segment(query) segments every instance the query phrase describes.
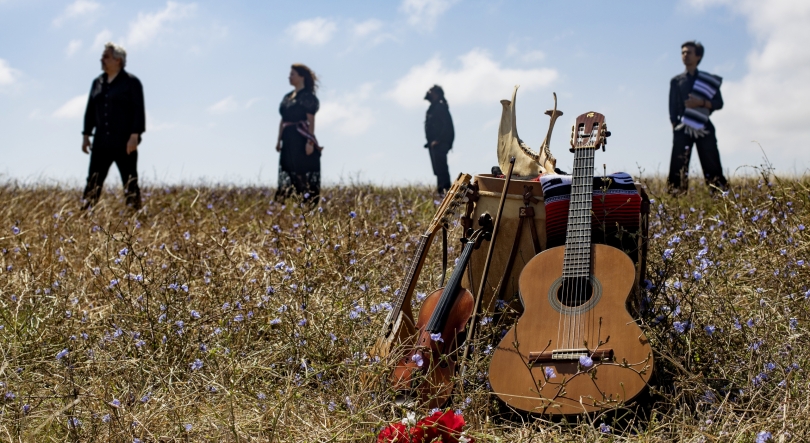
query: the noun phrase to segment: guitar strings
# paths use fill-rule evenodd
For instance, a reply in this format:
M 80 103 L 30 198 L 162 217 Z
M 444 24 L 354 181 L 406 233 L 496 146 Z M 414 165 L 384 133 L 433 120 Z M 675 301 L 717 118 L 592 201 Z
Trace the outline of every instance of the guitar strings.
M 572 306 L 573 298 L 577 293 L 579 281 L 577 277 L 578 257 L 577 226 L 580 222 L 579 206 L 581 197 L 579 191 L 581 179 L 580 174 L 582 167 L 582 151 L 578 150 L 575 156 L 571 195 L 569 206 L 569 223 L 567 229 L 566 253 L 564 255 L 564 273 L 562 284 L 562 296 L 561 317 L 565 317 L 563 321 L 563 349 L 571 349 L 574 341 L 574 310 Z M 580 144 L 584 135 L 581 129 L 577 127 L 576 144 Z M 558 339 L 558 346 L 561 344 Z
M 582 299 L 587 301 L 588 291 L 588 284 L 590 279 L 591 249 L 591 234 L 592 224 L 591 215 L 593 192 L 593 183 L 594 149 L 589 149 L 588 166 L 588 180 L 587 184 L 588 188 L 588 196 L 586 204 L 586 211 L 583 215 L 583 227 L 584 225 L 583 237 L 587 237 L 587 242 L 584 242 L 587 248 L 587 262 L 583 259 L 583 265 L 585 277 L 583 280 Z M 586 348 L 585 341 L 590 342 L 590 337 L 587 319 L 589 319 L 592 313 L 589 309 L 587 315 L 581 322 L 581 327 L 582 331 L 579 343 L 581 343 L 583 348 Z M 592 132 L 591 138 L 598 129 L 594 128 Z
M 580 273 L 585 275 L 578 279 L 578 286 L 579 298 L 577 301 L 584 304 L 587 300 L 588 283 L 590 279 L 591 243 L 591 231 L 592 227 L 591 214 L 593 191 L 593 174 L 594 156 L 595 148 L 589 148 L 586 150 L 585 165 L 585 171 L 582 172 L 583 182 L 582 184 L 584 197 L 581 202 L 583 206 L 580 211 L 581 223 L 581 241 Z M 585 346 L 585 341 L 589 339 L 587 324 L 582 317 L 581 310 L 577 316 L 578 330 L 578 334 L 577 341 L 574 348 L 578 349 Z M 598 133 L 598 125 L 594 124 L 590 134 L 589 143 L 593 147 L 595 144 L 595 137 Z M 586 318 L 591 317 L 589 312 Z
M 592 203 L 593 169 L 594 148 L 584 148 L 583 153 L 575 166 L 575 176 L 579 179 L 572 190 L 575 197 L 573 210 L 575 223 L 572 230 L 574 250 L 573 265 L 575 282 L 569 301 L 570 329 L 567 349 L 579 349 L 585 345 L 585 341 L 589 339 L 588 319 L 591 313 L 587 317 L 583 318 L 580 307 L 587 302 L 588 283 L 590 278 L 590 231 L 591 227 L 590 219 Z M 598 125 L 594 125 L 589 135 L 588 144 L 593 144 L 595 133 L 598 129 Z

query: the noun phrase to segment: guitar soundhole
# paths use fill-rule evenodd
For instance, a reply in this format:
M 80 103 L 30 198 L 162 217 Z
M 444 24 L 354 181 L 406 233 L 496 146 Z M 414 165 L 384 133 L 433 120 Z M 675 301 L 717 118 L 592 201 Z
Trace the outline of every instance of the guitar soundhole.
M 588 302 L 593 295 L 593 288 L 589 277 L 569 277 L 563 279 L 560 287 L 557 292 L 557 297 L 562 306 L 571 307 L 575 307 L 580 306 Z

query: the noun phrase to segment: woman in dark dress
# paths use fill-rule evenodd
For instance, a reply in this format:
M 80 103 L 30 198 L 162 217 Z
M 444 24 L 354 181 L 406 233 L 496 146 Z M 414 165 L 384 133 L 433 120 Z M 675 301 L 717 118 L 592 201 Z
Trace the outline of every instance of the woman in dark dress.
M 284 96 L 280 106 L 281 121 L 276 149 L 280 154 L 278 185 L 276 200 L 282 200 L 296 193 L 302 195 L 305 201 L 317 201 L 320 189 L 320 158 L 322 149 L 314 135 L 315 123 L 315 115 L 319 108 L 319 102 L 315 94 L 317 77 L 307 66 L 300 64 L 292 64 L 288 82 L 296 89 Z

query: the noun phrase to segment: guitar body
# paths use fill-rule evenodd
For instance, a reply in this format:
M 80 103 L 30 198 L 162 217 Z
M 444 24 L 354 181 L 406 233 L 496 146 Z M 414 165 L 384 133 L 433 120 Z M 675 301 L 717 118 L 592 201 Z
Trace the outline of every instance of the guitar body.
M 464 329 L 473 311 L 474 299 L 470 291 L 464 288 L 459 288 L 448 317 L 441 332 L 442 341 L 435 341 L 431 339 L 430 333 L 426 328 L 441 299 L 444 287 L 430 294 L 424 301 L 418 316 L 416 326 L 418 331 L 417 342 L 412 351 L 405 355 L 397 364 L 390 378 L 394 389 L 417 400 L 431 409 L 440 407 L 446 403 L 453 391 L 453 377 L 456 366 L 455 352 L 459 345 L 456 338 Z M 422 365 L 416 362 L 421 359 Z M 419 357 L 414 361 L 414 355 Z
M 594 243 L 591 248 L 591 276 L 592 294 L 587 302 L 568 308 L 560 300 L 558 290 L 563 269 L 564 246 L 546 250 L 529 261 L 520 276 L 519 287 L 525 310 L 516 324 L 506 334 L 493 354 L 489 372 L 489 379 L 494 393 L 508 405 L 527 412 L 554 415 L 581 414 L 615 406 L 631 400 L 645 389 L 650 378 L 653 366 L 652 350 L 645 335 L 628 312 L 625 304 L 634 281 L 635 269 L 629 257 L 619 249 Z M 551 355 L 555 350 L 586 349 L 594 364 L 589 368 L 582 366 L 576 357 L 553 359 Z M 554 371 L 554 377 L 546 379 L 546 367 Z

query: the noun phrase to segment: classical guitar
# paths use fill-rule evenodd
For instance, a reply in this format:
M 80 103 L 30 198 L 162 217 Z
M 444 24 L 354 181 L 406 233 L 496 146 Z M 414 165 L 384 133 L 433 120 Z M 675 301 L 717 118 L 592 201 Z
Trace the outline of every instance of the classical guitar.
M 528 412 L 552 415 L 562 415 L 592 412 L 622 404 L 631 400 L 645 389 L 653 368 L 653 355 L 647 338 L 626 309 L 625 303 L 634 282 L 635 269 L 630 258 L 621 250 L 601 244 L 591 244 L 594 160 L 594 150 L 604 146 L 608 134 L 602 113 L 589 112 L 578 117 L 572 131 L 571 145 L 575 158 L 565 246 L 548 249 L 531 259 L 524 268 L 519 278 L 519 287 L 525 310 L 516 324 L 506 334 L 494 352 L 489 371 L 489 380 L 494 393 L 509 406 Z
M 449 398 L 453 389 L 453 377 L 456 365 L 456 355 L 465 327 L 471 316 L 475 303 L 471 292 L 461 286 L 464 271 L 474 249 L 478 248 L 483 240 L 491 240 L 493 225 L 491 217 L 488 213 L 483 213 L 479 219 L 480 229 L 468 233 L 464 247 L 446 286 L 435 291 L 428 295 L 420 309 L 416 325 L 417 331 L 417 339 L 412 349 L 399 360 L 390 377 L 393 387 L 398 392 L 397 403 L 408 403 L 415 399 L 430 408 L 441 407 Z
M 453 215 L 459 211 L 459 206 L 465 202 L 468 192 L 471 176 L 461 173 L 445 195 L 434 216 L 421 237 L 410 263 L 404 279 L 390 302 L 392 308 L 385 320 L 381 336 L 377 339 L 369 354 L 373 357 L 386 358 L 394 347 L 405 342 L 415 334 L 416 330 L 410 304 L 411 298 L 431 244 L 436 234 L 442 227 L 449 228 Z

